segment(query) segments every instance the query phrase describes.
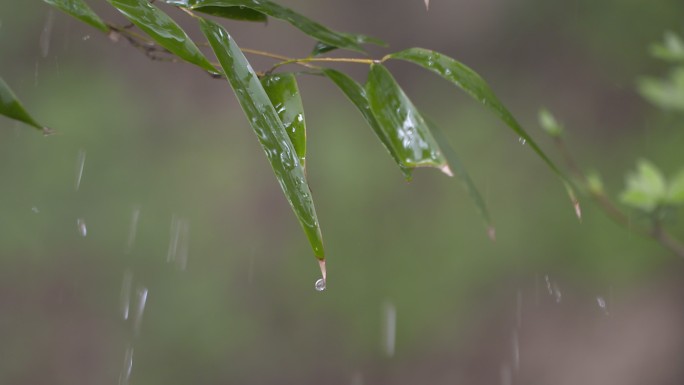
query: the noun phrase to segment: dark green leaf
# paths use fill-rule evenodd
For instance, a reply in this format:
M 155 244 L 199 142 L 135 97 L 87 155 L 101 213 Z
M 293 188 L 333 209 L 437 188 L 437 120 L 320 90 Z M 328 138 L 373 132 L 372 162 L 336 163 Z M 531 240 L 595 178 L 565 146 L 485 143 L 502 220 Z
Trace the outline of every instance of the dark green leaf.
M 249 8 L 239 6 L 229 7 L 219 7 L 209 6 L 207 7 L 201 7 L 194 9 L 197 11 L 215 16 L 236 20 L 259 22 L 267 22 L 267 15 Z
M 127 18 L 156 41 L 160 45 L 175 55 L 212 73 L 218 73 L 214 67 L 205 57 L 184 31 L 169 16 L 153 5 L 147 0 L 108 0 L 111 4 L 124 14 Z
M 477 208 L 482 218 L 487 226 L 490 237 L 494 238 L 494 227 L 488 210 L 484 200 L 463 165 L 460 161 L 456 153 L 445 134 L 431 121 L 427 120 L 430 129 L 446 158 L 451 169 L 461 181 L 466 189 Z
M 320 41 L 315 44 L 314 48 L 311 53 L 311 56 L 316 56 L 338 49 L 338 47 L 329 45 Z
M 474 71 L 463 64 L 449 57 L 430 50 L 419 48 L 413 48 L 388 55 L 386 58 L 405 60 L 414 63 L 439 75 L 453 83 L 465 91 L 478 101 L 482 103 L 498 115 L 524 142 L 528 144 L 549 167 L 554 172 L 567 183 L 570 183 L 568 179 L 560 170 L 547 156 L 499 100 L 484 80 Z
M 302 102 L 295 75 L 292 73 L 280 73 L 264 76 L 261 80 L 264 89 L 277 112 L 295 149 L 296 153 L 299 158 L 301 164 L 305 169 L 306 149 L 306 128 L 305 119 Z
M 328 45 L 345 49 L 362 52 L 361 43 L 369 42 L 374 44 L 381 43 L 379 40 L 368 37 L 364 35 L 358 35 L 336 32 L 290 9 L 268 0 L 166 0 L 167 3 L 174 5 L 197 10 L 206 7 L 231 7 L 240 6 L 252 9 L 277 19 L 284 20 L 308 35 Z
M 365 119 L 399 167 L 405 178 L 410 179 L 412 170 L 404 166 L 397 153 L 391 143 L 389 139 L 376 120 L 371 110 L 366 91 L 361 85 L 345 74 L 333 69 L 324 69 L 323 73 L 334 82 L 361 113 Z
M 45 2 L 94 27 L 104 32 L 108 32 L 109 28 L 92 10 L 83 0 L 42 0 Z
M 390 144 L 398 156 L 401 164 L 408 168 L 423 167 L 436 167 L 448 175 L 452 175 L 446 160 L 430 131 L 428 126 L 419 112 L 396 82 L 388 70 L 380 64 L 373 64 L 371 69 L 366 87 L 369 103 L 374 116 L 380 127 L 389 140 Z
M 325 259 L 321 233 L 310 189 L 305 178 L 304 170 L 284 126 L 256 74 L 230 35 L 219 25 L 208 20 L 200 19 L 202 29 L 218 59 L 235 93 L 242 108 L 257 136 L 273 169 L 277 179 L 306 234 L 316 256 L 320 261 Z
M 34 119 L 28 113 L 4 80 L 0 77 L 0 114 L 15 120 L 25 123 L 45 132 L 49 131 L 48 129 L 41 125 Z

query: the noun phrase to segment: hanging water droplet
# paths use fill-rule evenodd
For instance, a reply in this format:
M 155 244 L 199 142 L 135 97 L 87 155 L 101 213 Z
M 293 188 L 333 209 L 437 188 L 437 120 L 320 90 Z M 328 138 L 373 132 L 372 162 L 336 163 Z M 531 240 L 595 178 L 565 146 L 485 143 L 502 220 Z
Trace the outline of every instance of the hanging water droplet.
M 79 234 L 83 237 L 86 237 L 87 233 L 87 229 L 86 224 L 84 219 L 80 218 L 78 219 L 77 220 L 77 226 Z
M 323 278 L 319 278 L 315 283 L 315 290 L 321 292 L 325 290 L 326 288 L 326 282 Z
M 522 137 L 519 137 L 518 140 L 520 144 L 525 145 L 526 143 L 526 139 Z
M 76 177 L 75 186 L 75 190 L 78 191 L 80 186 L 81 181 L 84 168 L 84 165 L 86 154 L 85 150 L 81 149 L 80 149 L 78 153 L 77 160 Z

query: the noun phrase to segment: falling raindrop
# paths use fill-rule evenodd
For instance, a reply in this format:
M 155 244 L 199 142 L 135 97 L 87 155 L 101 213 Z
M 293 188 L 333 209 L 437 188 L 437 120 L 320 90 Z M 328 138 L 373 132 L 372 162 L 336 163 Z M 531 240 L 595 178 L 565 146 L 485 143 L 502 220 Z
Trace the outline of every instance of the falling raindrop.
M 130 308 L 130 303 L 132 287 L 132 281 L 133 275 L 130 270 L 126 270 L 124 273 L 121 291 L 120 298 L 120 304 L 122 315 L 124 320 L 128 320 L 129 316 Z
M 390 357 L 394 356 L 395 351 L 396 331 L 396 310 L 395 306 L 391 303 L 387 302 L 384 306 L 384 335 L 384 350 L 386 354 Z
M 553 295 L 555 299 L 556 303 L 560 303 L 562 299 L 562 293 L 560 289 L 556 283 L 554 283 L 553 286 Z
M 130 381 L 133 363 L 133 346 L 129 345 L 126 349 L 124 357 L 123 367 L 119 379 L 119 385 L 128 385 Z
M 522 319 L 523 297 L 523 293 L 521 289 L 518 289 L 516 296 L 516 325 L 519 329 L 522 325 Z
M 87 233 L 87 230 L 85 220 L 81 218 L 77 219 L 77 226 L 79 234 L 83 237 L 86 237 Z
M 148 289 L 144 287 L 138 287 L 136 294 L 136 305 L 135 312 L 133 315 L 133 331 L 135 336 L 139 335 L 142 323 L 143 314 L 145 309 L 148 293 Z
M 551 284 L 550 279 L 548 275 L 545 275 L 544 277 L 546 284 L 547 290 L 549 294 L 549 295 L 553 295 L 552 285 Z
M 54 23 L 54 15 L 51 9 L 48 13 L 47 19 L 44 26 L 40 36 L 39 43 L 42 57 L 44 58 L 48 56 L 49 51 L 51 36 L 52 31 Z
M 84 41 L 88 40 L 90 39 L 90 35 L 86 35 L 81 39 Z
M 176 267 L 180 270 L 185 270 L 187 265 L 189 242 L 189 233 L 190 227 L 188 221 L 182 218 L 179 218 L 174 215 L 172 218 L 171 224 L 169 248 L 167 254 L 167 262 L 176 264 Z
M 601 296 L 597 296 L 596 298 L 597 304 L 602 311 L 607 315 L 609 314 L 608 310 L 607 309 L 607 304 L 605 299 Z
M 512 348 L 513 368 L 517 371 L 518 371 L 520 367 L 520 356 L 519 339 L 518 332 L 514 331 L 512 335 Z
M 75 190 L 78 191 L 79 189 L 83 173 L 86 154 L 85 150 L 81 149 L 80 149 L 78 153 L 77 160 L 76 177 L 75 186 Z
M 131 252 L 137 233 L 137 229 L 140 213 L 140 208 L 136 206 L 133 210 L 131 219 L 125 252 L 127 254 Z
M 511 368 L 509 364 L 507 363 L 502 363 L 500 370 L 500 373 L 501 385 L 511 385 L 513 382 L 513 376 Z
M 519 137 L 518 140 L 520 144 L 525 145 L 526 143 L 526 139 L 522 137 Z
M 323 278 L 319 278 L 315 283 L 315 290 L 321 292 L 325 290 L 326 288 L 326 282 Z
M 31 209 L 32 212 L 36 214 L 40 213 L 39 209 L 35 206 L 34 205 Z

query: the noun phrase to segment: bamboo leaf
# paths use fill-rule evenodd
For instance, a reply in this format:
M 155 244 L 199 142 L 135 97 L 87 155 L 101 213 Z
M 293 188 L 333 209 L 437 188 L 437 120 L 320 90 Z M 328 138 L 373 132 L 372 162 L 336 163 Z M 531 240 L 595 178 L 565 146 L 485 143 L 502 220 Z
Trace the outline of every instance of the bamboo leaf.
M 194 43 L 175 21 L 172 20 L 169 16 L 153 5 L 147 0 L 107 0 L 133 23 L 146 33 L 160 45 L 175 55 L 212 73 L 218 73 L 214 67 L 205 57 Z
M 46 133 L 50 133 L 48 129 L 37 122 L 26 110 L 13 92 L 4 80 L 0 77 L 0 114 L 12 119 L 28 124 Z
M 301 97 L 295 75 L 292 73 L 279 73 L 265 76 L 261 78 L 261 82 L 270 100 L 279 116 L 300 160 L 301 165 L 305 168 L 306 150 L 306 128 L 305 119 Z
M 482 196 L 454 150 L 445 134 L 431 121 L 427 119 L 427 123 L 436 141 L 442 150 L 446 158 L 451 169 L 460 180 L 470 196 L 478 210 L 481 217 L 487 226 L 489 235 L 493 241 L 494 235 L 494 226 L 488 209 Z
M 263 22 L 267 22 L 267 15 L 249 8 L 240 6 L 226 7 L 219 7 L 209 6 L 207 7 L 201 7 L 196 9 L 197 11 L 219 17 L 242 21 Z
M 439 75 L 457 86 L 490 109 L 520 137 L 524 140 L 547 165 L 555 173 L 566 183 L 571 185 L 570 181 L 548 157 L 522 127 L 493 92 L 485 81 L 473 70 L 452 58 L 433 51 L 421 48 L 412 48 L 388 55 L 384 59 L 398 59 L 408 61 L 418 65 Z
M 402 165 L 408 168 L 423 167 L 436 167 L 449 176 L 453 175 L 445 158 L 431 133 L 427 124 L 419 112 L 396 82 L 388 70 L 380 64 L 372 64 L 366 89 L 371 110 L 375 118 L 398 157 Z
M 239 6 L 251 9 L 281 20 L 286 21 L 306 34 L 330 46 L 361 52 L 363 52 L 360 44 L 367 42 L 377 44 L 382 42 L 364 35 L 358 35 L 334 31 L 290 9 L 268 0 L 164 0 L 169 4 L 200 11 L 206 7 L 232 7 Z
M 53 6 L 78 19 L 106 33 L 109 31 L 109 28 L 92 10 L 83 0 L 43 0 L 44 2 Z
M 404 166 L 400 159 L 398 154 L 394 149 L 390 142 L 388 137 L 380 126 L 372 113 L 365 89 L 361 85 L 345 74 L 336 70 L 330 69 L 323 69 L 324 75 L 331 79 L 361 113 L 364 118 L 399 167 L 402 173 L 407 180 L 411 180 L 411 169 Z
M 321 233 L 310 189 L 306 181 L 303 167 L 282 122 L 256 74 L 231 36 L 220 25 L 205 19 L 200 19 L 201 27 L 220 63 L 237 97 L 240 104 L 263 148 L 283 191 L 305 232 L 316 257 L 320 260 L 325 259 Z

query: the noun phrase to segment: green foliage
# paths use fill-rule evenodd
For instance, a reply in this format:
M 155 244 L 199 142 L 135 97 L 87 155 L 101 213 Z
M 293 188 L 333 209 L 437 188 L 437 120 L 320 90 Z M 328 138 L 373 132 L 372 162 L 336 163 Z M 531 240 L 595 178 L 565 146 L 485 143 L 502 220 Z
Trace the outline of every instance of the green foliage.
M 118 33 L 153 58 L 152 52 L 162 52 L 196 65 L 213 76 L 227 78 L 264 150 L 284 193 L 307 236 L 316 257 L 323 260 L 324 254 L 321 232 L 305 171 L 306 149 L 306 131 L 303 108 L 295 74 L 291 72 L 274 72 L 285 64 L 296 64 L 308 68 L 303 74 L 323 75 L 335 83 L 361 113 L 408 180 L 416 167 L 435 167 L 452 177 L 454 171 L 465 187 L 486 223 L 491 238 L 494 232 L 491 219 L 484 200 L 444 134 L 439 133 L 435 125 L 427 120 L 402 89 L 383 63 L 389 60 L 402 60 L 411 62 L 437 74 L 458 87 L 491 110 L 518 136 L 526 141 L 532 149 L 562 180 L 579 212 L 569 180 L 546 155 L 477 73 L 457 60 L 429 49 L 413 48 L 386 55 L 383 59 L 318 57 L 324 53 L 339 48 L 363 53 L 361 45 L 366 43 L 385 45 L 382 41 L 367 36 L 334 31 L 292 10 L 267 0 L 164 0 L 166 4 L 178 7 L 199 21 L 201 29 L 219 62 L 220 69 L 206 58 L 197 45 L 178 24 L 158 7 L 147 0 L 107 0 L 149 37 L 132 32 L 127 28 L 104 23 L 81 1 L 64 1 L 44 0 L 105 32 Z M 304 58 L 292 58 L 252 49 L 240 49 L 221 25 L 198 16 L 195 12 L 239 20 L 264 21 L 269 17 L 284 20 L 316 40 L 312 55 Z M 313 64 L 320 62 L 342 62 L 363 64 L 369 67 L 368 82 L 363 86 L 342 72 Z M 255 72 L 244 53 L 268 57 L 280 61 L 264 72 Z
M 45 127 L 38 123 L 26 110 L 13 92 L 4 80 L 0 77 L 0 114 L 15 120 L 25 123 L 45 132 L 49 131 Z
M 637 167 L 636 171 L 628 174 L 626 180 L 626 187 L 620 196 L 621 201 L 628 206 L 638 209 L 650 214 L 654 214 L 660 209 L 674 206 L 678 206 L 684 203 L 684 169 L 668 181 L 661 171 L 653 164 L 646 160 L 642 159 L 637 162 Z
M 679 36 L 672 32 L 666 32 L 664 42 L 652 45 L 651 52 L 653 56 L 662 60 L 676 64 L 670 71 L 669 77 L 662 79 L 651 77 L 643 77 L 638 80 L 638 87 L 639 91 L 643 97 L 653 104 L 663 109 L 684 111 L 684 43 Z
M 556 138 L 562 136 L 563 132 L 563 127 L 557 121 L 550 111 L 546 109 L 540 109 L 538 116 L 539 124 L 549 136 Z

